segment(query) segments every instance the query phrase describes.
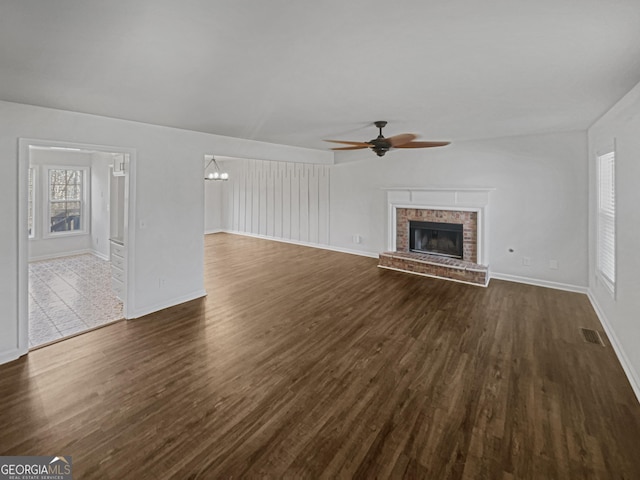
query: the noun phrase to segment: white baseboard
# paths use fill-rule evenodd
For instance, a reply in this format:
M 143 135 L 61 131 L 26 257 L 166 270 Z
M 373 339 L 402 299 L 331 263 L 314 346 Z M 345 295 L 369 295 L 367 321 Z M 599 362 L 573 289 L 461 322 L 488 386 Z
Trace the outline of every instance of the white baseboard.
M 258 234 L 229 230 L 223 230 L 215 233 L 226 233 L 268 240 L 297 245 L 344 253 L 368 257 L 371 258 L 378 258 L 378 253 L 346 249 L 325 244 L 319 244 L 311 242 L 307 242 L 287 239 Z
M 225 233 L 226 231 L 222 229 L 213 229 L 211 230 L 205 230 L 204 234 L 206 235 L 210 234 L 221 233 Z
M 629 360 L 611 324 L 603 310 L 601 308 L 591 290 L 589 288 L 587 295 L 609 339 L 618 359 L 639 402 L 640 402 L 640 377 Z
M 52 254 L 35 257 L 30 258 L 28 262 L 34 262 L 39 261 L 50 260 L 67 257 L 86 254 L 91 254 L 103 260 L 108 261 L 110 260 L 109 256 L 97 251 L 93 249 L 84 249 L 64 253 Z
M 71 251 L 62 253 L 43 255 L 34 257 L 30 257 L 28 261 L 31 262 L 55 259 L 85 254 L 94 254 L 94 251 L 91 249 L 83 249 L 81 250 Z
M 379 253 L 362 251 L 347 249 L 348 248 L 330 246 L 326 245 L 327 246 L 319 246 L 316 248 L 323 248 L 327 250 L 354 255 L 362 256 L 370 258 L 374 258 L 379 259 Z
M 28 352 L 21 352 L 21 351 L 17 349 L 13 349 L 4 352 L 0 352 L 0 364 L 8 363 L 17 359 L 21 356 Z
M 177 297 L 146 307 L 144 307 L 134 310 L 127 319 L 134 319 L 168 308 L 199 298 L 206 296 L 207 292 L 204 290 L 200 290 L 195 292 Z
M 102 253 L 95 250 L 91 250 L 91 254 L 105 261 L 110 261 L 110 259 L 109 255 L 102 254 Z
M 588 288 L 586 287 L 550 281 L 518 276 L 514 275 L 500 273 L 491 271 L 489 276 L 493 279 L 502 280 L 531 285 L 550 288 L 572 292 L 587 294 Z

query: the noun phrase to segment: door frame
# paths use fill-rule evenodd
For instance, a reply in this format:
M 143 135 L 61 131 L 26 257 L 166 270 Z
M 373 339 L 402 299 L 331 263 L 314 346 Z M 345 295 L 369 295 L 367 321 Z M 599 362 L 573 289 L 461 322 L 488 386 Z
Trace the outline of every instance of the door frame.
M 135 247 L 136 165 L 136 150 L 131 148 L 52 140 L 25 138 L 19 138 L 18 153 L 18 276 L 17 280 L 18 292 L 18 352 L 20 356 L 29 352 L 29 319 L 28 302 L 29 284 L 28 263 L 29 241 L 27 228 L 28 218 L 28 171 L 30 163 L 30 147 L 52 147 L 77 149 L 108 153 L 122 153 L 129 154 L 129 170 L 125 178 L 125 197 L 124 242 L 127 247 L 125 251 L 124 273 L 126 285 L 123 301 L 123 314 L 125 319 L 132 318 L 135 302 L 134 274 L 135 268 L 134 257 Z

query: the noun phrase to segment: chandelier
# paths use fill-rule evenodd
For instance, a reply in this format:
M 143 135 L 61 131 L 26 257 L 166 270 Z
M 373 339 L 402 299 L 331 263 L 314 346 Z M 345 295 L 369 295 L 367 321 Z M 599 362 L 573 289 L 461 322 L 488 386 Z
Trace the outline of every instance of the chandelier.
M 225 181 L 229 179 L 229 174 L 226 172 L 222 172 L 214 156 L 212 156 L 211 159 L 205 168 L 205 172 L 213 162 L 214 167 L 214 171 L 210 173 L 203 178 L 206 180 L 220 180 Z

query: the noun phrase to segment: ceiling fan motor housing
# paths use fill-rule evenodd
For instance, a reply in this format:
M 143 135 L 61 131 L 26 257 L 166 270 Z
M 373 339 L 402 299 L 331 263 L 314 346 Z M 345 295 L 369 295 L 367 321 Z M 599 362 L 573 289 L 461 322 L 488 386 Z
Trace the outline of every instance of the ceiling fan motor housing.
M 383 137 L 379 137 L 368 142 L 371 144 L 371 148 L 377 155 L 381 157 L 385 155 L 385 154 L 391 147 L 390 143 Z
M 372 144 L 371 149 L 380 157 L 384 156 L 385 154 L 391 147 L 390 143 L 386 140 L 382 133 L 382 129 L 387 125 L 387 121 L 375 121 L 374 124 L 379 130 L 379 136 L 367 143 Z

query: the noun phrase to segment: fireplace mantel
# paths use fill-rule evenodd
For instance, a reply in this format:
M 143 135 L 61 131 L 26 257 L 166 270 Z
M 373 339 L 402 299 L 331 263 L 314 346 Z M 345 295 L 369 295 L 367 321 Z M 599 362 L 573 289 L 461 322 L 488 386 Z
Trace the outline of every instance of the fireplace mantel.
M 393 203 L 397 201 L 405 201 L 411 204 L 416 203 L 421 203 L 437 205 L 486 207 L 489 202 L 489 193 L 496 188 L 480 187 L 384 187 L 381 189 L 387 191 L 387 200 Z
M 388 216 L 388 251 L 396 251 L 397 234 L 396 229 L 397 221 L 396 212 L 400 208 L 470 212 L 477 212 L 477 243 L 476 262 L 481 265 L 488 265 L 487 244 L 486 239 L 488 228 L 489 193 L 495 188 L 479 187 L 383 187 L 387 194 Z
M 430 187 L 426 186 L 418 187 L 420 186 L 412 187 L 401 187 L 396 186 L 392 187 L 381 187 L 382 190 L 391 191 L 479 191 L 483 191 L 488 192 L 493 191 L 496 189 L 492 187 L 457 187 L 436 186 Z

